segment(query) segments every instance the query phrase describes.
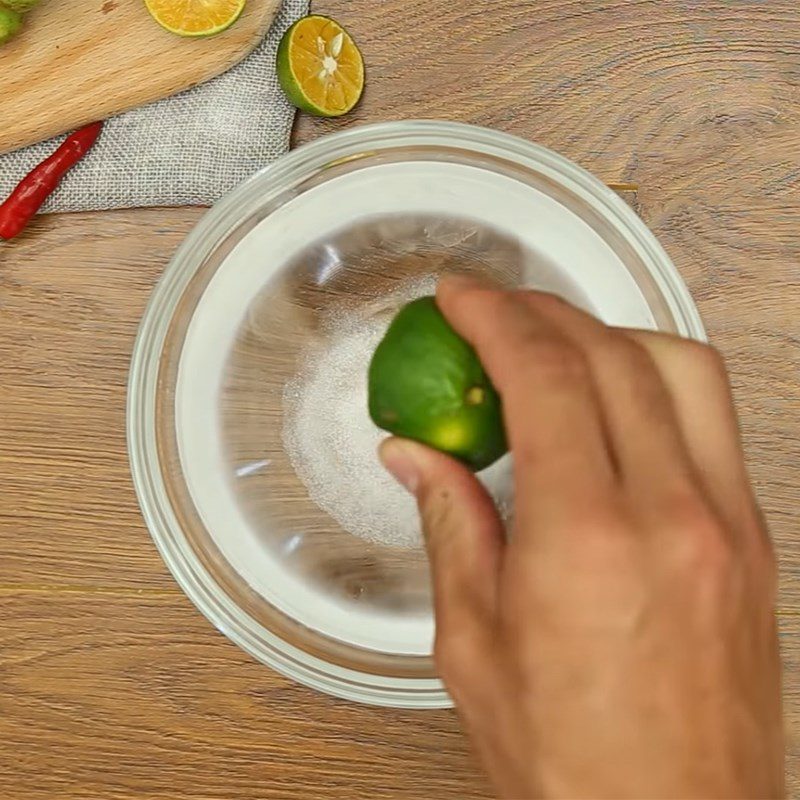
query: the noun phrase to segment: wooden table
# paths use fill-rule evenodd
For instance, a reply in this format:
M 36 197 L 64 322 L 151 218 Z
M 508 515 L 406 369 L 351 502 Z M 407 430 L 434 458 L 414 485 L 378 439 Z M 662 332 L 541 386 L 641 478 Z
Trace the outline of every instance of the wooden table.
M 124 434 L 126 372 L 140 314 L 171 253 L 203 213 L 195 209 L 158 209 L 41 218 L 17 242 L 0 246 L 0 795 L 7 800 L 154 798 L 485 798 L 488 789 L 474 770 L 452 712 L 416 713 L 358 707 L 304 690 L 254 662 L 209 625 L 177 588 L 157 554 L 141 520 L 128 471 Z M 418 117 L 461 119 L 518 134 L 558 150 L 621 188 L 670 253 L 696 299 L 711 337 L 728 359 L 754 478 L 781 556 L 780 619 L 785 663 L 790 785 L 800 797 L 800 393 L 800 8 L 795 0 L 658 0 L 381 0 L 320 0 L 314 10 L 341 18 L 363 46 L 370 82 L 362 107 L 342 123 L 300 119 L 298 142 L 363 121 Z

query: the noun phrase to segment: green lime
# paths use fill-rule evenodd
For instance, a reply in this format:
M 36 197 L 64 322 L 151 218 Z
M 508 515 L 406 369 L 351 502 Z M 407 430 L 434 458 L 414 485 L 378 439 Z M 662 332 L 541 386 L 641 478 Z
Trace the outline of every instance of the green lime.
M 321 117 L 338 117 L 348 112 L 358 103 L 364 88 L 364 63 L 360 52 L 345 29 L 332 19 L 317 15 L 312 15 L 300 19 L 287 30 L 280 42 L 277 57 L 277 73 L 280 84 L 289 101 L 300 110 Z
M 22 26 L 22 18 L 19 13 L 9 8 L 4 7 L 0 5 L 0 45 L 4 44 L 16 35 Z
M 10 9 L 21 14 L 27 13 L 41 1 L 39 0 L 0 0 L 0 6 L 4 5 Z
M 400 310 L 376 349 L 369 367 L 368 380 L 369 413 L 375 424 L 395 435 L 416 440 L 458 458 L 476 471 L 489 466 L 507 451 L 500 398 L 485 372 L 473 348 L 455 332 L 439 310 L 433 297 L 428 296 L 411 302 Z

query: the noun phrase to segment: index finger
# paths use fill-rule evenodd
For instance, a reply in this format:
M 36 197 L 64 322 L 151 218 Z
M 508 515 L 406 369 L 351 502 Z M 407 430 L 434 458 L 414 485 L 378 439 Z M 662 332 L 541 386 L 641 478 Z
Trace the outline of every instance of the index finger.
M 543 316 L 535 313 L 513 293 L 490 287 L 468 278 L 454 276 L 442 279 L 437 290 L 437 304 L 450 323 L 475 349 L 486 371 L 502 399 L 506 433 L 515 458 L 516 514 L 520 520 L 559 522 L 575 508 L 606 497 L 615 480 L 615 471 L 606 439 L 600 405 L 591 370 L 583 353 Z

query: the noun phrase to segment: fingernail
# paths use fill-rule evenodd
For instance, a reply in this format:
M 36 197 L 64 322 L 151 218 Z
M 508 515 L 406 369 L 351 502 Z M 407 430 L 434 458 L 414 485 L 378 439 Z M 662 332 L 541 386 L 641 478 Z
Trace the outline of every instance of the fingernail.
M 419 486 L 419 471 L 415 460 L 408 450 L 414 445 L 395 438 L 390 438 L 383 441 L 379 448 L 379 457 L 383 465 L 392 476 L 410 493 L 415 494 Z

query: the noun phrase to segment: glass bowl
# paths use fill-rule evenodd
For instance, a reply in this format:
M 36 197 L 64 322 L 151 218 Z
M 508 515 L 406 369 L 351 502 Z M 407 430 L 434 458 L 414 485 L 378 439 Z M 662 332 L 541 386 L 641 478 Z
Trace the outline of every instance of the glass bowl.
M 129 385 L 128 436 L 133 479 L 147 526 L 170 571 L 193 602 L 225 635 L 272 668 L 316 689 L 355 701 L 402 707 L 441 707 L 451 704 L 431 661 L 433 628 L 428 571 L 412 501 L 381 470 L 374 451 L 381 435 L 367 417 L 365 375 L 370 352 L 396 309 L 410 298 L 433 291 L 437 276 L 449 271 L 482 273 L 510 286 L 531 286 L 557 292 L 610 323 L 704 338 L 703 327 L 687 290 L 665 252 L 630 208 L 610 189 L 564 157 L 520 139 L 479 128 L 440 122 L 404 122 L 350 129 L 296 149 L 234 190 L 204 216 L 170 262 L 145 312 L 133 354 Z M 482 474 L 504 513 L 511 513 L 509 456 Z

